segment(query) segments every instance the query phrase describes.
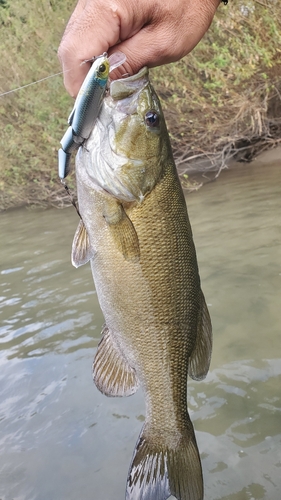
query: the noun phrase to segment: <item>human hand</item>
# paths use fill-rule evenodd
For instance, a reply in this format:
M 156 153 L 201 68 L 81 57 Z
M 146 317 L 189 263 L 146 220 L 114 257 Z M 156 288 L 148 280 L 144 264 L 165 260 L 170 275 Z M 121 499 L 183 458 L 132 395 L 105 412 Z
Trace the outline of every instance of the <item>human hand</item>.
M 58 54 L 64 72 L 64 83 L 67 91 L 75 98 L 90 67 L 90 63 L 81 63 L 105 52 L 112 53 L 118 50 L 126 54 L 126 62 L 111 73 L 111 78 L 119 78 L 125 74 L 135 74 L 144 66 L 153 67 L 179 60 L 193 49 L 201 39 L 210 25 L 220 0 L 78 0 L 77 5 L 70 19 L 59 47 Z

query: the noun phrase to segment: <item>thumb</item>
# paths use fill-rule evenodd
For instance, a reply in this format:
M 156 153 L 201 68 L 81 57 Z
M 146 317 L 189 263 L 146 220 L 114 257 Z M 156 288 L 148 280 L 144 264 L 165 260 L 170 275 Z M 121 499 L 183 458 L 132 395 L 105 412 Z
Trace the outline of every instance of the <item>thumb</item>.
M 173 56 L 169 57 L 168 51 L 162 30 L 158 30 L 155 26 L 148 26 L 143 28 L 133 36 L 115 46 L 109 50 L 109 54 L 119 51 L 125 54 L 126 60 L 123 64 L 110 73 L 110 79 L 117 79 L 122 77 L 127 74 L 132 75 L 137 73 L 144 66 L 152 67 L 167 63 L 176 60 Z M 154 43 L 152 38 L 157 39 Z

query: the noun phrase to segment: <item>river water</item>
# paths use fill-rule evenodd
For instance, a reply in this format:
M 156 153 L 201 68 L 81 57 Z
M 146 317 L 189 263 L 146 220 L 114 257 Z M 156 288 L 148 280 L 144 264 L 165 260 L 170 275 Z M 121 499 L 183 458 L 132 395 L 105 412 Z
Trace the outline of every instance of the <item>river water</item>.
M 18 210 L 0 214 L 0 368 L 0 500 L 123 500 L 127 473 L 134 447 L 144 419 L 144 402 L 141 392 L 129 398 L 108 398 L 99 393 L 92 382 L 91 366 L 103 322 L 93 283 L 89 265 L 74 270 L 70 262 L 70 248 L 78 218 L 73 208 L 62 210 Z M 188 206 L 196 244 L 202 282 L 212 318 L 214 334 L 214 348 L 210 372 L 204 382 L 189 381 L 189 407 L 195 428 L 203 465 L 206 500 L 281 500 L 281 344 L 280 340 L 281 282 L 281 161 L 275 161 L 265 165 L 261 162 L 223 172 L 218 181 L 206 185 L 198 192 L 188 196 Z

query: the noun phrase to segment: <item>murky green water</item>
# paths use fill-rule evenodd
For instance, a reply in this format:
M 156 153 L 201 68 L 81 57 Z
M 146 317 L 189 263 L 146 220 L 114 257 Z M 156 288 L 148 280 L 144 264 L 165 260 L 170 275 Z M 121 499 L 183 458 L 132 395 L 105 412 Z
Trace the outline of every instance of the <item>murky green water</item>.
M 144 404 L 141 393 L 126 399 L 110 399 L 100 394 L 92 384 L 91 365 L 103 322 L 88 265 L 77 270 L 71 267 L 69 258 L 72 239 L 78 220 L 73 208 L 62 211 L 14 211 L 0 215 L 0 314 L 0 500 L 123 500 L 127 473 L 135 443 L 144 419 Z M 206 500 L 281 500 L 281 342 L 280 338 L 281 292 L 281 164 L 277 162 L 270 166 L 241 166 L 237 171 L 223 173 L 218 182 L 209 184 L 187 199 L 194 233 L 204 290 L 210 309 L 214 330 L 214 349 L 210 373 L 204 382 L 189 382 L 189 406 L 196 431 L 203 464 Z

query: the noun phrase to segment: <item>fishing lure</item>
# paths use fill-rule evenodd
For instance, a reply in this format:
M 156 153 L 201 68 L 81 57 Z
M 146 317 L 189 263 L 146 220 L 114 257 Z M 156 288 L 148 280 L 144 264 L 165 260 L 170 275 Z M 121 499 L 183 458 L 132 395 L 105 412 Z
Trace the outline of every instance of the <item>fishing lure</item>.
M 71 154 L 78 149 L 89 136 L 93 128 L 99 113 L 102 102 L 106 89 L 109 73 L 114 69 L 124 63 L 126 57 L 122 52 L 117 52 L 108 57 L 107 53 L 103 53 L 101 56 L 95 57 L 92 65 L 82 85 L 75 101 L 73 109 L 70 114 L 68 120 L 69 126 L 60 143 L 61 147 L 58 152 L 58 171 L 59 177 L 63 180 L 69 174 L 70 166 Z

